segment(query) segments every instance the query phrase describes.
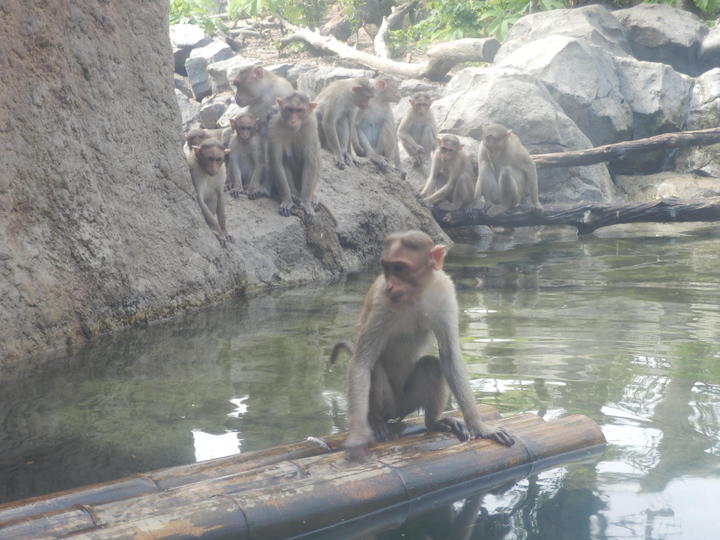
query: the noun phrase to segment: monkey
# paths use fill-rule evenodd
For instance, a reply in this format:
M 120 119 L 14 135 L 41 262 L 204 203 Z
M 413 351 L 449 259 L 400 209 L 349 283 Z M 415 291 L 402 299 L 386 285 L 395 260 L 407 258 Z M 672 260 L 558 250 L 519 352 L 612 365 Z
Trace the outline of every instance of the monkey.
M 296 92 L 278 101 L 279 114 L 272 117 L 268 130 L 269 160 L 270 167 L 276 189 L 280 197 L 279 213 L 284 216 L 289 216 L 294 205 L 299 206 L 303 212 L 303 222 L 308 224 L 313 221 L 317 204 L 315 193 L 319 179 L 320 167 L 320 144 L 316 119 L 314 111 L 317 105 L 302 93 Z
M 526 197 L 530 199 L 530 205 L 539 210 L 543 209 L 538 197 L 538 180 L 536 166 L 532 158 L 517 136 L 511 130 L 500 124 L 488 124 L 482 128 L 482 138 L 478 153 L 478 174 L 475 186 L 475 202 L 480 203 L 483 199 L 492 205 L 491 211 L 493 215 L 506 211 L 520 204 Z
M 206 139 L 209 138 L 209 134 L 204 129 L 200 128 L 194 128 L 185 133 L 185 143 L 184 150 L 186 159 L 190 159 L 190 158 L 193 153 L 193 147 L 198 146 Z
M 193 185 L 195 189 L 199 206 L 207 223 L 218 239 L 222 247 L 226 247 L 226 242 L 234 242 L 233 237 L 227 232 L 225 220 L 223 193 L 226 178 L 225 161 L 225 150 L 223 144 L 216 139 L 210 138 L 205 140 L 198 146 L 193 146 L 193 154 L 188 161 Z
M 374 83 L 375 93 L 367 108 L 358 110 L 356 121 L 356 131 L 355 150 L 358 155 L 370 158 L 381 170 L 385 170 L 390 162 L 397 170 L 401 169 L 395 123 L 390 103 L 396 103 L 401 99 L 398 84 L 393 78 L 377 78 Z
M 474 201 L 475 173 L 471 159 L 463 150 L 463 146 L 457 136 L 450 134 L 442 134 L 437 140 L 438 145 L 432 155 L 431 169 L 427 181 L 418 194 L 429 204 L 436 204 L 445 200 L 455 209 L 471 205 Z
M 317 115 L 322 147 L 333 153 L 335 164 L 339 169 L 343 169 L 355 161 L 355 154 L 352 142 L 355 137 L 355 121 L 358 109 L 364 109 L 368 107 L 369 101 L 374 95 L 374 89 L 367 78 L 351 78 L 332 82 L 317 95 Z
M 462 441 L 471 438 L 489 438 L 508 446 L 514 443 L 513 436 L 502 428 L 494 429 L 481 421 L 461 354 L 458 331 L 458 306 L 453 281 L 442 269 L 447 249 L 444 245 L 435 244 L 428 234 L 418 231 L 390 234 L 385 239 L 380 263 L 382 271 L 369 289 L 360 312 L 355 346 L 349 365 L 348 419 L 349 431 L 345 444 L 349 459 L 363 459 L 370 444 L 388 439 L 391 433 L 388 421 L 402 418 L 421 407 L 424 411 L 425 425 L 429 431 L 450 432 Z M 465 422 L 441 415 L 449 396 L 449 389 L 456 398 Z M 439 357 L 423 354 L 431 333 L 438 342 Z
M 258 122 L 250 113 L 242 113 L 229 121 L 234 133 L 230 143 L 228 166 L 228 183 L 226 187 L 232 196 L 237 198 L 242 193 L 247 193 L 249 199 L 253 199 L 262 196 L 270 196 L 270 190 L 266 183 L 265 165 L 266 161 L 265 145 L 258 133 Z
M 235 88 L 235 100 L 238 106 L 247 107 L 247 111 L 257 119 L 261 136 L 265 137 L 269 120 L 274 110 L 277 98 L 284 98 L 294 92 L 292 84 L 284 78 L 265 69 L 258 63 L 241 70 L 235 77 L 233 81 Z
M 414 167 L 421 167 L 428 156 L 430 156 L 435 147 L 437 136 L 437 127 L 430 108 L 433 100 L 427 93 L 417 93 L 409 99 L 411 106 L 402 120 L 398 128 L 398 138 L 413 161 Z

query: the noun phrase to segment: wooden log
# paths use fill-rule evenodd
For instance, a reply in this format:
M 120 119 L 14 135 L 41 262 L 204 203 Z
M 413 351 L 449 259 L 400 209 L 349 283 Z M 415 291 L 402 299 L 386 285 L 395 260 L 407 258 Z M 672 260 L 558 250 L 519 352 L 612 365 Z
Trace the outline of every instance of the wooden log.
M 720 196 L 701 200 L 683 200 L 674 198 L 660 199 L 645 203 L 633 204 L 583 203 L 574 207 L 547 206 L 541 211 L 533 209 L 528 213 L 521 207 L 490 217 L 483 208 L 467 208 L 451 211 L 443 210 L 436 207 L 432 209 L 433 216 L 443 227 L 454 227 L 476 225 L 485 225 L 509 227 L 548 225 L 566 225 L 576 227 L 579 234 L 588 234 L 602 227 L 619 224 L 645 222 L 671 223 L 688 222 L 711 222 L 720 220 Z
M 710 129 L 668 133 L 646 138 L 611 144 L 584 150 L 543 154 L 536 154 L 531 156 L 536 164 L 537 168 L 545 168 L 581 166 L 620 159 L 633 152 L 689 146 L 697 146 L 713 144 L 720 142 L 720 128 L 712 128 Z
M 70 508 L 77 505 L 98 504 L 158 492 L 183 485 L 200 481 L 234 474 L 291 460 L 322 454 L 339 450 L 346 435 L 344 432 L 319 439 L 307 440 L 222 458 L 162 469 L 121 479 L 30 498 L 0 505 L 0 524 L 11 521 Z M 482 421 L 493 421 L 499 419 L 500 415 L 494 407 L 478 403 L 477 409 Z M 416 434 L 424 432 L 423 420 L 420 416 L 407 419 L 404 434 Z M 451 415 L 458 416 L 460 412 L 454 411 Z
M 196 482 L 161 492 L 102 504 L 85 505 L 53 513 L 52 522 L 46 514 L 0 524 L 0 539 L 7 530 L 22 530 L 26 538 L 61 536 L 73 530 L 73 538 L 97 539 L 194 537 L 283 538 L 308 533 L 374 512 L 383 512 L 389 507 L 410 508 L 410 500 L 484 479 L 489 486 L 504 474 L 527 475 L 553 461 L 588 452 L 604 445 L 604 439 L 598 426 L 587 417 L 576 415 L 545 423 L 535 415 L 523 413 L 497 422 L 513 432 L 517 442 L 510 448 L 485 439 L 460 443 L 448 434 L 417 435 L 377 445 L 372 449 L 370 458 L 364 463 L 347 462 L 344 452 L 316 455 L 241 472 L 235 475 Z M 88 530 L 86 520 L 77 525 L 79 509 L 93 517 L 94 528 Z M 473 483 L 474 488 L 480 489 L 482 484 Z

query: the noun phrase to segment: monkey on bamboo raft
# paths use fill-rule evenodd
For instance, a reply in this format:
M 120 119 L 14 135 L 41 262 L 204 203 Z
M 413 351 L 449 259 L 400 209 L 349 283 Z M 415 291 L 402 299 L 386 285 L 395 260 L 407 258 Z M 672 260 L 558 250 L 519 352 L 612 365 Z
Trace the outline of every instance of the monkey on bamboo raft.
M 531 206 L 537 209 L 543 209 L 538 197 L 538 179 L 536 166 L 532 158 L 517 136 L 511 130 L 500 124 L 488 124 L 482 128 L 482 138 L 478 153 L 478 174 L 475 186 L 475 203 L 480 204 L 483 200 L 491 205 L 490 215 L 501 213 L 519 205 L 528 199 Z
M 360 312 L 355 347 L 346 342 L 339 342 L 332 351 L 331 360 L 343 349 L 350 351 L 348 404 L 349 432 L 345 445 L 350 459 L 364 459 L 371 444 L 394 438 L 392 423 L 419 409 L 424 411 L 427 430 L 453 433 L 461 442 L 473 438 L 488 438 L 508 446 L 515 444 L 512 435 L 502 428 L 494 428 L 481 421 L 461 353 L 458 330 L 458 307 L 453 282 L 442 269 L 446 252 L 446 246 L 435 244 L 429 235 L 419 231 L 391 234 L 385 239 L 381 263 L 382 271 L 368 291 Z M 451 391 L 464 416 L 464 421 L 441 416 Z M 437 340 L 439 356 L 425 355 L 432 334 Z

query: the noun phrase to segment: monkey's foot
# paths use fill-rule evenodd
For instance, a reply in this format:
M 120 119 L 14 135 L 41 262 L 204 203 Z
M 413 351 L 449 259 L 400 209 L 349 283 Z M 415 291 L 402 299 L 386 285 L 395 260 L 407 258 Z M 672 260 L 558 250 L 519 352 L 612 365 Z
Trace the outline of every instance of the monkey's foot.
M 291 201 L 282 202 L 278 210 L 281 216 L 287 217 L 291 215 L 291 211 L 294 205 L 295 204 Z
M 337 168 L 341 169 L 345 169 L 346 166 L 345 161 L 342 156 L 335 156 L 334 161 Z
M 315 211 L 310 207 L 300 206 L 303 211 L 303 217 L 302 219 L 304 224 L 307 225 L 313 223 L 315 216 Z
M 430 431 L 446 432 L 451 433 L 457 437 L 461 441 L 467 441 L 470 437 L 470 433 L 463 421 L 450 417 L 443 417 L 436 421 L 431 426 L 427 426 Z
M 346 453 L 349 460 L 357 462 L 363 462 L 367 460 L 369 453 L 367 446 L 362 445 L 360 446 L 356 446 L 346 447 Z
M 229 193 L 232 197 L 236 199 L 240 198 L 240 195 L 244 193 L 243 189 L 231 188 L 229 191 Z
M 231 243 L 235 243 L 235 240 L 233 236 L 231 235 L 226 233 L 225 238 L 226 241 Z
M 270 194 L 267 190 L 263 189 L 252 188 L 248 188 L 247 193 L 248 199 L 253 200 L 262 197 L 269 197 Z
M 486 432 L 482 432 L 475 437 L 478 438 L 484 438 L 493 440 L 497 442 L 506 446 L 511 446 L 515 443 L 515 439 L 513 438 L 511 434 L 501 427 L 494 430 L 491 430 Z

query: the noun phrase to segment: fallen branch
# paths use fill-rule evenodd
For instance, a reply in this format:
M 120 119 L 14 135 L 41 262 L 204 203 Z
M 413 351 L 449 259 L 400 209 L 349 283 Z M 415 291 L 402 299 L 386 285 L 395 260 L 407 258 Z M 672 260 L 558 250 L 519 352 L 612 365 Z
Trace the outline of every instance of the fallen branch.
M 424 63 L 412 63 L 395 61 L 364 52 L 337 40 L 330 36 L 323 36 L 306 28 L 295 28 L 293 34 L 280 40 L 280 48 L 295 42 L 302 42 L 309 46 L 311 50 L 318 54 L 336 55 L 364 66 L 389 74 L 405 78 L 426 78 L 433 81 L 442 81 L 452 67 L 458 63 L 470 61 L 480 61 L 491 62 L 499 47 L 499 43 L 494 38 L 468 39 L 445 43 L 429 51 L 430 59 Z
M 602 203 L 586 203 L 573 207 L 546 207 L 541 211 L 524 212 L 520 209 L 490 217 L 482 208 L 468 208 L 451 211 L 442 210 L 436 207 L 432 209 L 435 219 L 443 226 L 452 227 L 478 225 L 487 225 L 509 227 L 548 225 L 567 225 L 576 227 L 579 234 L 589 234 L 599 228 L 618 224 L 644 222 L 675 223 L 682 222 L 710 222 L 720 220 L 720 196 L 701 200 L 660 199 L 646 203 L 621 205 Z
M 712 144 L 720 142 L 720 128 L 712 128 L 703 130 L 668 133 L 646 138 L 611 144 L 585 150 L 531 155 L 538 168 L 551 168 L 589 165 L 623 158 L 627 154 L 632 152 L 689 146 L 699 146 Z
M 386 35 L 392 30 L 396 30 L 401 26 L 403 17 L 417 4 L 418 0 L 414 0 L 393 8 L 390 15 L 382 18 L 382 22 L 373 41 L 375 52 L 380 58 L 391 58 L 390 53 L 386 43 Z

